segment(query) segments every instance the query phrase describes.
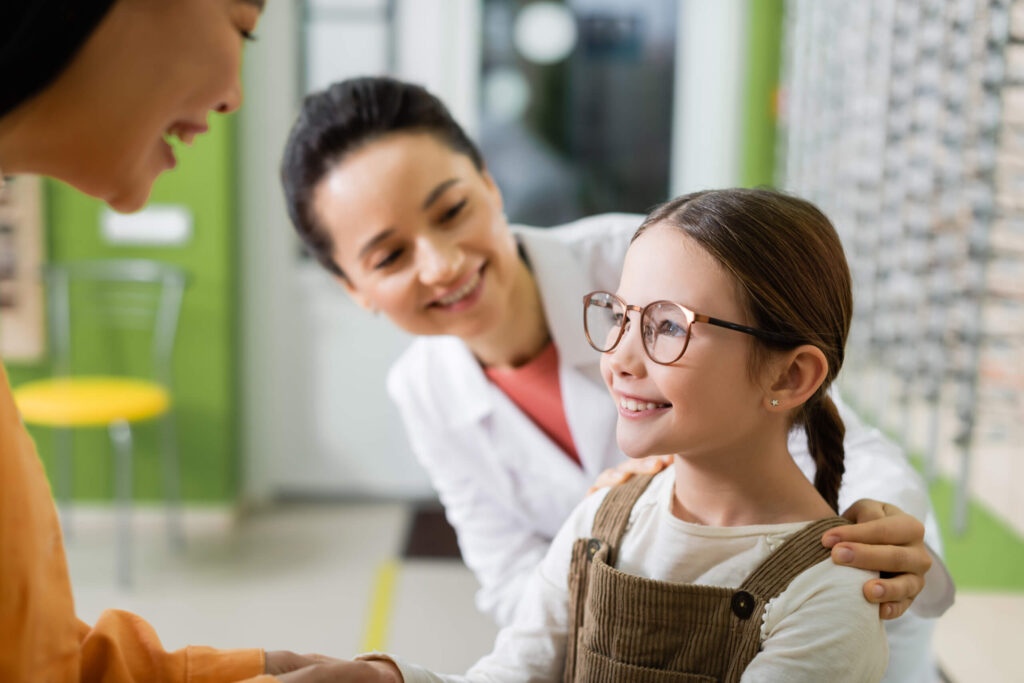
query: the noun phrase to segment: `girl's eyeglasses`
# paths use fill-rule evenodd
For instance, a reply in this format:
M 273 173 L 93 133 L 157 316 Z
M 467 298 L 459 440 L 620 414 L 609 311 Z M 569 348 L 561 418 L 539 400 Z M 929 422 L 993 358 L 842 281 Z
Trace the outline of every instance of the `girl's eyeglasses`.
M 640 313 L 641 336 L 644 350 L 651 360 L 661 365 L 671 365 L 682 357 L 689 342 L 691 325 L 697 322 L 709 324 L 749 334 L 768 341 L 789 346 L 800 343 L 786 336 L 699 314 L 681 304 L 663 300 L 653 302 L 643 307 L 627 304 L 615 294 L 603 291 L 595 291 L 584 296 L 584 328 L 588 341 L 595 350 L 604 353 L 612 351 L 620 341 L 628 323 L 628 312 L 633 311 Z

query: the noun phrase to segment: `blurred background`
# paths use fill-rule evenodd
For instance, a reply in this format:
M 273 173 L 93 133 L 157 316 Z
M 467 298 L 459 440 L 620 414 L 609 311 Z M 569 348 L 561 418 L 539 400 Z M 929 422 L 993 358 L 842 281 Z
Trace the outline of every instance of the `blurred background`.
M 221 646 L 259 645 L 344 655 L 384 647 L 445 671 L 461 670 L 489 650 L 495 629 L 472 605 L 475 580 L 463 566 L 383 387 L 386 369 L 409 341 L 386 321 L 368 315 L 301 249 L 287 220 L 277 174 L 283 143 L 304 94 L 351 75 L 388 74 L 422 83 L 444 100 L 481 147 L 513 222 L 545 226 L 604 211 L 644 212 L 672 195 L 710 187 L 766 185 L 790 190 L 820 204 L 842 234 L 855 280 L 856 317 L 840 391 L 862 416 L 903 446 L 928 481 L 943 532 L 947 564 L 958 585 L 957 604 L 939 622 L 936 645 L 947 681 L 1024 681 L 1013 646 L 1024 623 L 1024 226 L 1024 0 L 308 0 L 271 0 L 245 65 L 246 107 L 215 125 L 194 149 L 178 149 L 179 167 L 158 182 L 150 209 L 124 218 L 56 183 L 17 179 L 0 211 L 0 350 L 14 386 L 50 376 L 72 359 L 76 367 L 155 363 L 160 339 L 101 343 L 72 315 L 106 299 L 89 291 L 54 300 L 39 274 L 45 263 L 156 260 L 184 276 L 184 293 L 168 313 L 168 280 L 157 278 L 156 295 L 119 302 L 121 310 L 154 303 L 153 322 L 174 318 L 170 417 L 138 426 L 127 475 L 101 429 L 77 429 L 72 436 L 32 427 L 56 494 L 73 503 L 64 507 L 70 564 L 81 617 L 92 620 L 102 607 L 120 606 L 142 612 L 172 648 L 192 641 Z M 118 544 L 117 493 L 132 488 L 134 544 Z M 180 457 L 180 479 L 162 456 L 169 437 Z M 171 527 L 164 529 L 165 493 L 171 493 Z M 114 578 L 128 565 L 130 581 Z

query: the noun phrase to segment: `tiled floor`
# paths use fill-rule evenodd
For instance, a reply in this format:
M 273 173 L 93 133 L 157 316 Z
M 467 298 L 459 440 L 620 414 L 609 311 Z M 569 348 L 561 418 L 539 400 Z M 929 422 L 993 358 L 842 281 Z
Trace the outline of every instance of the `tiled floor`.
M 134 585 L 128 593 L 117 588 L 114 581 L 114 536 L 104 523 L 79 523 L 66 547 L 79 616 L 91 623 L 103 609 L 114 607 L 137 612 L 153 624 L 167 649 L 195 643 L 220 647 L 264 647 L 351 657 L 366 648 L 378 568 L 399 556 L 408 520 L 407 506 L 396 504 L 288 506 L 249 517 L 229 534 L 216 522 L 211 530 L 189 528 L 187 548 L 182 556 L 170 552 L 160 526 L 142 521 L 136 541 Z M 400 564 L 395 581 L 382 646 L 441 671 L 462 672 L 491 647 L 496 630 L 489 620 L 476 612 L 471 599 L 477 586 L 471 573 L 458 561 L 419 560 Z
M 1024 641 L 1024 594 L 969 593 L 958 595 L 956 603 L 940 620 L 936 630 L 935 647 L 944 670 L 953 683 L 994 682 L 1024 682 L 1024 662 L 1019 655 Z
M 155 626 L 166 647 L 175 648 L 191 643 L 228 647 L 257 646 L 351 656 L 382 634 L 381 646 L 440 671 L 460 672 L 490 649 L 496 629 L 473 608 L 474 577 L 457 561 L 419 560 L 400 563 L 392 585 L 381 585 L 379 569 L 398 556 L 408 521 L 407 506 L 396 504 L 285 506 L 249 517 L 229 531 L 217 523 L 189 529 L 189 543 L 183 555 L 170 552 L 159 528 L 140 523 L 136 549 L 135 585 L 129 593 L 116 589 L 113 577 L 113 535 L 104 524 L 79 524 L 67 550 L 80 617 L 92 622 L 103 608 L 118 607 L 140 613 Z M 941 619 L 935 645 L 948 676 L 955 683 L 1024 681 L 1019 649 L 1024 635 L 1024 595 L 960 594 L 954 608 Z M 374 630 L 374 616 L 384 629 Z

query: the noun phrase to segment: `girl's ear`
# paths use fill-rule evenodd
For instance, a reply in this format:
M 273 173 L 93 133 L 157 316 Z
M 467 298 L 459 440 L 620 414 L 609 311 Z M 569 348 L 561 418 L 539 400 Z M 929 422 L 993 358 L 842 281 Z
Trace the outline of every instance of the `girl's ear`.
M 347 277 L 343 275 L 333 275 L 336 281 L 341 284 L 351 298 L 362 308 L 372 313 L 376 313 L 376 309 L 365 295 L 355 287 Z
M 782 355 L 778 362 L 772 364 L 773 373 L 764 403 L 769 409 L 787 411 L 800 406 L 813 396 L 828 375 L 828 362 L 823 352 L 814 345 L 802 345 Z

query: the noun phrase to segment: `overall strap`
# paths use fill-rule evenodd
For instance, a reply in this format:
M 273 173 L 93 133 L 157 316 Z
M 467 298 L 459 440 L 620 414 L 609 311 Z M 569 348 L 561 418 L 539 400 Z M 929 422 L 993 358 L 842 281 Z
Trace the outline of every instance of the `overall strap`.
M 633 475 L 629 480 L 610 489 L 595 515 L 590 538 L 579 538 L 574 543 L 569 574 L 569 620 L 567 638 L 567 647 L 563 677 L 564 683 L 574 683 L 575 679 L 579 638 L 583 625 L 588 585 L 590 563 L 596 554 L 603 551 L 603 559 L 610 565 L 614 563 L 614 556 L 625 530 L 633 506 L 655 475 Z
M 594 519 L 591 536 L 610 547 L 605 563 L 613 566 L 616 560 L 617 551 L 628 522 L 630 514 L 636 502 L 654 478 L 655 474 L 634 474 L 625 483 L 612 486 L 599 508 Z
M 821 545 L 821 537 L 827 530 L 850 522 L 840 517 L 829 517 L 808 524 L 805 528 L 794 534 L 772 553 L 745 579 L 740 588 L 760 597 L 767 602 L 781 594 L 789 585 L 794 578 L 814 565 L 823 561 L 830 556 L 831 550 Z

